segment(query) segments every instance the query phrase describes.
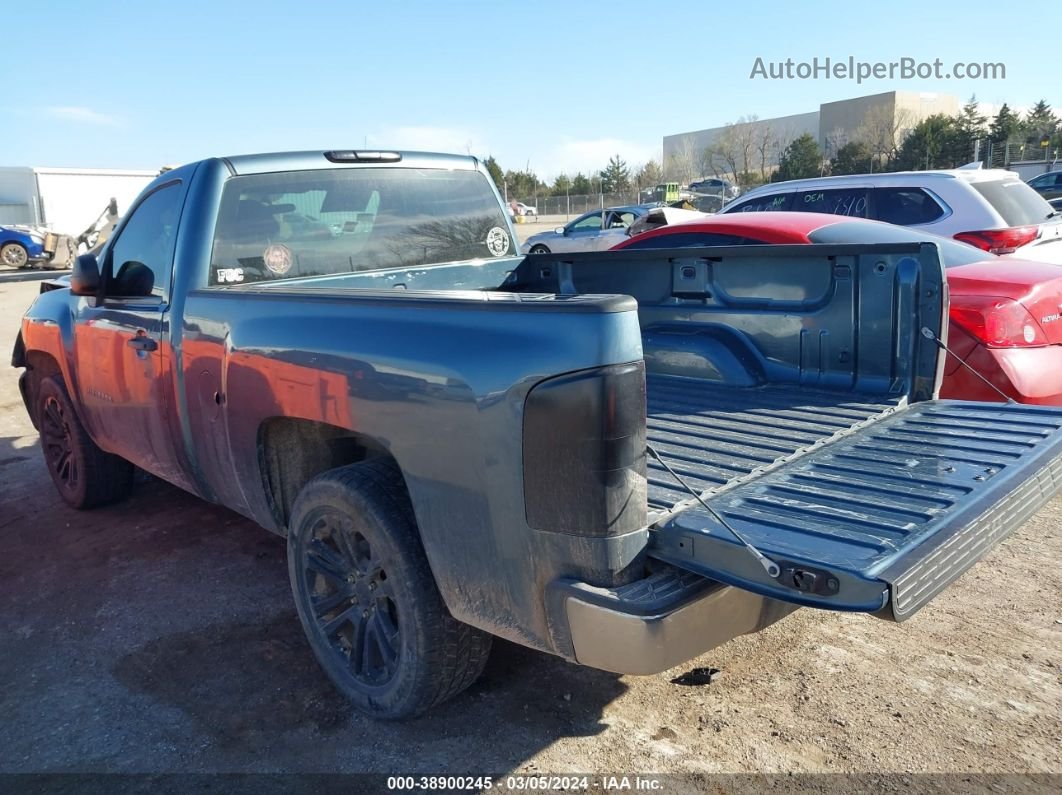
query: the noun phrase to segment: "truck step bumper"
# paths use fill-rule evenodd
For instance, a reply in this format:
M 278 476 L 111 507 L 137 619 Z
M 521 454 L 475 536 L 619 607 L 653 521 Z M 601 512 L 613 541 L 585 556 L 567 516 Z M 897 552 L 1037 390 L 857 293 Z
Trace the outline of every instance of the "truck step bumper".
M 573 660 L 585 666 L 624 674 L 649 675 L 667 670 L 690 660 L 738 636 L 759 631 L 794 611 L 798 606 L 770 599 L 667 566 L 645 579 L 612 589 L 597 588 L 571 580 L 560 580 L 550 585 L 550 600 L 555 618 L 564 622 L 569 630 Z

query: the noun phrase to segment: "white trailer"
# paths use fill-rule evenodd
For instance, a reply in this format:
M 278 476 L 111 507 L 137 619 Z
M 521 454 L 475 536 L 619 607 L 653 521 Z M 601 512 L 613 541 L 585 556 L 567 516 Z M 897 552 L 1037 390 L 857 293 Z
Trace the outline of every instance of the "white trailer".
M 0 168 L 0 225 L 18 223 L 35 225 L 60 234 L 76 236 L 97 220 L 112 198 L 116 199 L 118 213 L 123 214 L 141 191 L 159 172 L 154 170 L 43 168 Z

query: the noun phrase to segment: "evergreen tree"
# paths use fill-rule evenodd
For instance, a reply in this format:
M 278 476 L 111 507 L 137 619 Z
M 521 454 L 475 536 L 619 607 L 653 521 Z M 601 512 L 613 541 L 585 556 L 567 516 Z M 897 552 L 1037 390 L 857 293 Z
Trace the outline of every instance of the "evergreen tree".
M 861 141 L 850 141 L 839 148 L 836 155 L 831 161 L 831 175 L 847 175 L 868 173 L 871 169 L 873 155 L 868 145 Z
M 606 193 L 617 193 L 630 189 L 630 174 L 628 166 L 622 158 L 617 154 L 610 159 L 607 167 L 599 173 L 601 184 L 601 192 Z
M 956 165 L 962 165 L 973 161 L 976 142 L 984 137 L 986 133 L 986 117 L 979 112 L 976 97 L 972 95 L 955 120 L 953 129 L 949 137 L 944 157 Z
M 1058 129 L 1059 121 L 1048 104 L 1041 98 L 1026 115 L 1023 125 L 1026 141 L 1036 146 L 1045 138 L 1050 139 Z
M 788 145 L 780 157 L 779 166 L 772 178 L 773 182 L 795 179 L 799 179 L 820 176 L 823 170 L 823 156 L 819 145 L 812 135 L 805 133 Z
M 504 175 L 502 170 L 492 154 L 483 164 L 487 170 L 499 193 L 503 193 L 503 187 Z
M 571 194 L 584 195 L 592 193 L 590 179 L 587 176 L 580 172 L 572 179 Z
M 955 138 L 956 118 L 942 114 L 934 114 L 920 121 L 904 140 L 893 164 L 896 170 L 916 170 L 954 167 L 963 163 L 956 163 L 950 158 L 950 154 L 955 152 Z
M 571 192 L 572 188 L 572 179 L 565 174 L 561 173 L 555 177 L 553 184 L 550 189 L 551 194 L 562 196 Z
M 1019 137 L 1021 129 L 1021 118 L 1011 110 L 1008 105 L 1004 103 L 991 123 L 989 130 L 989 138 L 995 144 L 1004 144 Z

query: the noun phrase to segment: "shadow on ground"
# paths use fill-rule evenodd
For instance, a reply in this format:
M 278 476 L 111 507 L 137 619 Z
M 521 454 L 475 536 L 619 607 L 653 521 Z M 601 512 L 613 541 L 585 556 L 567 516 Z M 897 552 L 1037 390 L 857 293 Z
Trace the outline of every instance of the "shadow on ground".
M 500 774 L 515 770 L 544 748 L 565 737 L 593 736 L 605 730 L 603 708 L 627 689 L 618 676 L 584 668 L 498 640 L 483 677 L 470 690 L 418 720 L 386 724 L 365 719 L 340 698 L 316 663 L 293 610 L 287 578 L 285 542 L 232 512 L 204 502 L 153 478 L 141 476 L 130 500 L 90 512 L 74 512 L 59 501 L 42 463 L 40 448 L 0 437 L 0 539 L 5 545 L 0 574 L 0 667 L 9 673 L 1 698 L 0 771 L 112 771 L 235 770 L 465 773 L 472 770 Z

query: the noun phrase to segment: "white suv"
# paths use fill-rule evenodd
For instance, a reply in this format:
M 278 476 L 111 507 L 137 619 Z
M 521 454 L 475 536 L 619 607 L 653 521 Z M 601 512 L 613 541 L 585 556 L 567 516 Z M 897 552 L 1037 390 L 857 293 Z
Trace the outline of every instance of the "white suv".
M 723 213 L 750 211 L 794 211 L 817 212 L 872 219 L 920 229 L 966 242 L 995 254 L 1015 254 L 1023 258 L 1062 264 L 1062 215 L 1013 172 L 997 169 L 961 169 L 888 173 L 817 178 L 768 184 L 752 190 L 722 209 Z

